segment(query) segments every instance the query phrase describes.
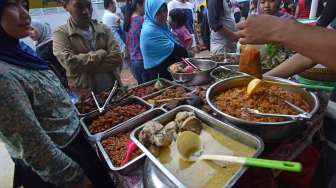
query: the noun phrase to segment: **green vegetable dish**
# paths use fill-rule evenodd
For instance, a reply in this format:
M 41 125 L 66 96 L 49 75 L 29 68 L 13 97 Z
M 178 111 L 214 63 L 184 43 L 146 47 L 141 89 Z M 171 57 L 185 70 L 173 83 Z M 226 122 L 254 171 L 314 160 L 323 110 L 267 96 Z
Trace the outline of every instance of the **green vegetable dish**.
M 218 69 L 213 72 L 213 76 L 217 79 L 224 79 L 232 77 L 241 75 L 241 73 L 231 70 L 227 69 Z
M 294 54 L 293 50 L 285 48 L 284 47 L 273 44 L 267 44 L 262 47 L 261 50 L 261 60 L 262 68 L 265 69 L 272 69 L 279 65 L 283 62 L 293 54 Z

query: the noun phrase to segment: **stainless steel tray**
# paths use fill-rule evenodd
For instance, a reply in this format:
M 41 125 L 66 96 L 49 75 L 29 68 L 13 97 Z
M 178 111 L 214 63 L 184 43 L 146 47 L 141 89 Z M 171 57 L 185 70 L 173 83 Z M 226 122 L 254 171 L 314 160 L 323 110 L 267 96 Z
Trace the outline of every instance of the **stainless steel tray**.
M 143 115 L 147 112 L 153 108 L 153 106 L 149 104 L 145 101 L 143 99 L 136 97 L 132 96 L 124 100 L 119 103 L 112 104 L 107 107 L 101 114 L 97 111 L 87 116 L 80 119 L 80 123 L 86 135 L 86 136 L 90 142 L 95 142 L 99 140 L 104 134 L 110 131 L 122 126 L 126 126 L 133 123 L 134 120 Z M 140 104 L 144 106 L 148 109 L 146 112 L 139 114 L 136 116 L 124 122 L 122 122 L 105 131 L 93 134 L 90 132 L 88 127 L 91 125 L 92 121 L 102 114 L 107 111 L 111 108 L 115 106 L 130 104 L 133 103 Z
M 232 77 L 241 76 L 248 75 L 245 73 L 243 73 L 236 70 L 231 69 L 225 66 L 220 66 L 218 67 L 212 71 L 211 70 L 210 76 L 216 81 L 218 81 L 226 79 L 227 78 L 217 78 L 219 77 L 215 76 L 215 72 L 219 70 L 225 70 L 234 72 L 238 75 L 234 76 L 232 76 Z M 231 77 L 227 77 L 230 78 L 231 78 Z
M 174 85 L 168 88 L 164 89 L 160 91 L 147 96 L 143 98 L 143 99 L 147 101 L 148 100 L 160 95 L 168 89 L 171 89 L 177 87 L 181 87 L 186 89 L 188 93 L 189 92 L 193 91 L 192 89 L 183 85 L 179 84 L 174 84 Z
M 122 175 L 126 175 L 133 170 L 141 166 L 143 163 L 146 157 L 145 153 L 142 154 L 136 158 L 128 162 L 126 165 L 118 167 L 114 166 L 113 162 L 112 161 L 102 145 L 101 140 L 107 137 L 119 134 L 120 133 L 124 133 L 132 130 L 139 126 L 140 126 L 149 121 L 165 113 L 166 111 L 162 109 L 158 108 L 150 110 L 142 116 L 136 119 L 130 124 L 124 125 L 117 128 L 108 132 L 104 133 L 99 141 L 97 141 L 96 145 L 98 149 L 100 155 L 101 155 L 109 169 L 112 171 L 118 172 Z
M 171 87 L 175 85 L 175 83 L 164 78 L 160 78 L 160 81 L 170 86 L 163 88 L 160 90 L 147 95 L 142 97 L 138 96 L 136 97 L 145 98 L 156 93 Z M 155 84 L 156 80 L 153 80 L 148 82 L 132 87 L 128 89 L 129 91 L 143 87 L 148 86 L 154 84 Z
M 167 123 L 171 120 L 174 119 L 177 113 L 183 111 L 193 111 L 200 120 L 207 125 L 221 132 L 225 135 L 244 144 L 257 149 L 253 156 L 255 157 L 260 155 L 264 148 L 264 145 L 261 139 L 233 126 L 220 121 L 212 117 L 206 113 L 196 108 L 187 105 L 183 105 L 168 112 L 154 119 L 152 119 L 161 123 Z M 183 183 L 178 180 L 157 158 L 139 141 L 138 136 L 140 132 L 144 126 L 140 126 L 133 131 L 131 135 L 131 138 L 137 145 L 147 156 L 162 172 L 165 176 L 159 178 L 165 179 L 166 182 L 168 178 L 172 183 L 173 182 L 176 187 L 187 187 Z M 224 187 L 232 187 L 242 175 L 246 171 L 247 167 L 241 167 L 239 171 L 228 180 Z
M 94 113 L 98 112 L 98 109 L 85 113 L 80 113 L 76 105 L 75 106 L 75 110 L 79 118 L 80 116 L 80 118 L 83 117 L 88 116 Z
M 74 104 L 75 108 L 75 110 L 76 112 L 79 117 L 83 117 L 88 116 L 96 112 L 98 112 L 98 108 L 95 106 L 96 109 L 85 113 L 81 113 L 78 109 L 76 105 L 77 104 Z M 109 92 L 113 89 L 111 87 L 110 89 L 104 90 L 105 92 Z M 92 101 L 93 99 L 91 95 L 87 96 L 86 98 L 90 97 Z M 113 100 L 112 100 L 111 99 L 110 103 L 113 103 Z M 118 91 L 113 95 L 115 96 L 118 92 Z M 117 90 L 119 89 L 118 87 Z M 113 96 L 112 98 L 113 99 Z

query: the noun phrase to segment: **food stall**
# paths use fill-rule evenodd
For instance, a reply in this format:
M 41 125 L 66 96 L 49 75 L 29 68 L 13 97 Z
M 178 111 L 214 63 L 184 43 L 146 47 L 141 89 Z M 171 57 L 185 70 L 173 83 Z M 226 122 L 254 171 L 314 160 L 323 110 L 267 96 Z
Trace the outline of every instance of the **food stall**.
M 81 124 L 87 138 L 97 150 L 99 157 L 110 171 L 116 183 L 122 187 L 262 187 L 276 187 L 276 179 L 284 182 L 299 179 L 293 182 L 293 187 L 299 187 L 308 183 L 317 164 L 318 154 L 311 145 L 314 136 L 321 129 L 323 114 L 326 105 L 326 101 L 321 92 L 313 92 L 295 86 L 291 87 L 262 86 L 251 96 L 246 95 L 246 87 L 253 78 L 248 73 L 238 71 L 239 54 L 225 54 L 225 57 L 217 57 L 185 59 L 167 68 L 172 75 L 173 81 L 160 78 L 131 88 L 113 88 L 109 91 L 88 96 L 80 103 L 76 104 L 78 114 L 81 118 Z M 180 145 L 177 138 L 183 132 L 193 132 L 199 135 L 204 153 L 246 157 L 253 157 L 285 161 L 298 161 L 302 163 L 304 173 L 293 173 L 254 167 L 233 163 L 220 163 L 204 160 L 199 160 L 195 162 L 185 161 L 179 155 Z M 264 80 L 281 82 L 290 85 L 296 85 L 296 81 L 265 76 Z M 260 115 L 245 111 L 246 107 L 265 113 Z M 302 158 L 302 154 L 316 157 L 310 161 Z M 97 108 L 107 100 L 108 104 L 103 110 Z

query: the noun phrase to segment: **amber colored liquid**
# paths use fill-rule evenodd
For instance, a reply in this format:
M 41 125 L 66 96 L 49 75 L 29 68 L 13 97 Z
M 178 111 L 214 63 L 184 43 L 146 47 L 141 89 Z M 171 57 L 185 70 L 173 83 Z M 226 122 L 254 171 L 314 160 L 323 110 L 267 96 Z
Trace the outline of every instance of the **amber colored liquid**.
M 261 79 L 262 77 L 262 68 L 260 60 L 260 54 L 259 50 L 255 47 L 251 46 L 246 46 L 242 51 L 240 56 L 239 69 L 240 71 L 256 77 Z
M 181 159 L 177 151 L 176 144 L 174 141 L 170 146 L 162 149 L 159 158 L 160 162 L 181 182 L 187 187 L 198 188 L 216 188 L 223 187 L 228 180 L 242 167 L 238 164 L 231 164 L 219 162 L 208 161 L 202 160 L 195 162 L 188 162 Z M 249 157 L 253 155 L 256 151 L 255 149 L 246 145 L 236 141 L 229 137 L 203 124 L 203 128 L 202 132 L 200 136 L 202 143 L 204 146 L 204 154 L 213 154 L 232 155 Z

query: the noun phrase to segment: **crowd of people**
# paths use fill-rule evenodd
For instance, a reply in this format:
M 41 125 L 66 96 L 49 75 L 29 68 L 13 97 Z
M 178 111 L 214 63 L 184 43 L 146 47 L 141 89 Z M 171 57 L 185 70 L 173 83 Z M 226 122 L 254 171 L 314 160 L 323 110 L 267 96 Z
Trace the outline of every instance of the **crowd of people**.
M 307 0 L 251 0 L 250 11 L 251 15 L 244 19 L 240 6 L 236 1 L 222 0 L 206 0 L 207 5 L 197 8 L 186 0 L 172 0 L 168 3 L 164 0 L 126 0 L 126 6 L 118 9 L 116 0 L 104 0 L 105 11 L 101 22 L 92 19 L 92 5 L 90 0 L 61 0 L 60 2 L 70 16 L 67 22 L 53 31 L 48 24 L 30 20 L 28 0 L 0 0 L 0 111 L 0 138 L 6 145 L 15 164 L 15 187 L 22 185 L 26 188 L 45 187 L 98 188 L 114 186 L 107 172 L 98 159 L 95 152 L 80 133 L 79 121 L 69 96 L 70 91 L 80 98 L 85 96 L 91 91 L 98 93 L 112 87 L 116 81 L 121 85 L 120 73 L 123 65 L 129 66 L 132 73 L 139 84 L 161 77 L 171 79 L 171 74 L 166 70 L 172 63 L 181 61 L 181 58 L 192 57 L 200 48 L 200 43 L 214 55 L 236 51 L 236 43 L 247 44 L 257 44 L 276 43 L 295 50 L 297 53 L 282 64 L 266 74 L 272 76 L 287 77 L 298 73 L 319 63 L 336 72 L 335 55 L 336 31 L 323 28 L 329 26 L 336 17 L 336 5 L 334 0 L 322 1 L 318 27 L 300 24 L 294 19 L 301 18 L 308 18 L 311 1 Z M 332 158 L 336 156 L 336 131 L 333 126 L 336 122 L 336 95 L 333 94 L 328 109 L 325 125 L 325 129 L 334 134 L 327 134 L 327 143 L 323 149 L 319 180 L 326 186 L 335 186 L 336 161 Z M 35 52 L 20 40 L 28 35 L 37 43 Z

